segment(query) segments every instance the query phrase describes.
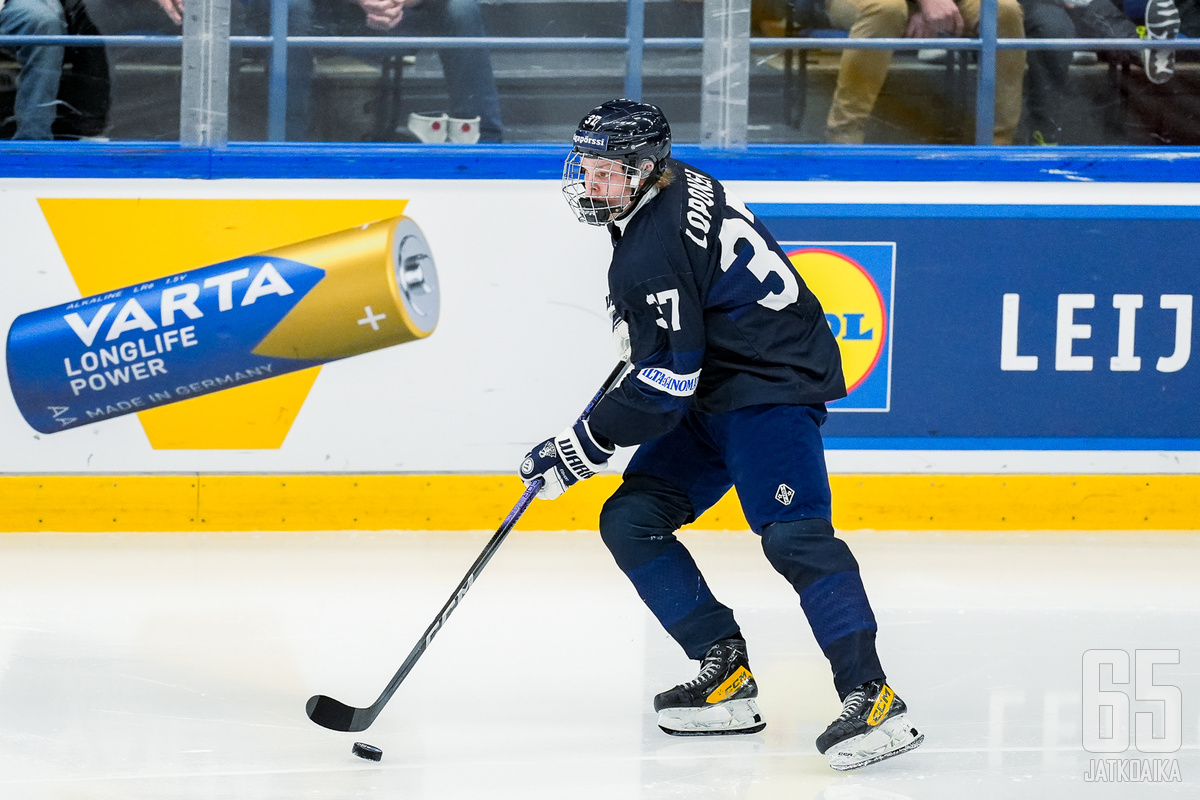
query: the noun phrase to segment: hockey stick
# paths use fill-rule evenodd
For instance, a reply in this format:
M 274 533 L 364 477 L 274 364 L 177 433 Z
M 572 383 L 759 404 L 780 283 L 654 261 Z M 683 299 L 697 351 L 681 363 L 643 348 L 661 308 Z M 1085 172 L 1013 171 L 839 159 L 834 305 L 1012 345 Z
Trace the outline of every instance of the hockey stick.
M 354 708 L 325 695 L 314 695 L 306 704 L 307 715 L 315 723 L 329 729 L 347 732 L 363 731 L 371 725 L 427 648 L 432 640 L 458 605 L 482 570 L 490 560 L 543 485 L 542 478 L 537 478 L 530 484 L 425 632 L 377 700 L 367 708 Z M 586 419 L 603 396 L 618 381 L 628 362 L 621 362 L 612 372 L 581 414 L 580 419 Z

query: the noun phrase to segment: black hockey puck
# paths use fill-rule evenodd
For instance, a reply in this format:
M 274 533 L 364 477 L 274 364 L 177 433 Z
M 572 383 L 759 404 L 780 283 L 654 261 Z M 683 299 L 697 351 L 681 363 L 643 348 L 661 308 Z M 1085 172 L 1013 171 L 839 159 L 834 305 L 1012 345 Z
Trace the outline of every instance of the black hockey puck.
M 361 758 L 374 761 L 381 761 L 382 757 L 382 750 L 374 746 L 360 742 L 355 742 L 352 749 L 353 754 Z

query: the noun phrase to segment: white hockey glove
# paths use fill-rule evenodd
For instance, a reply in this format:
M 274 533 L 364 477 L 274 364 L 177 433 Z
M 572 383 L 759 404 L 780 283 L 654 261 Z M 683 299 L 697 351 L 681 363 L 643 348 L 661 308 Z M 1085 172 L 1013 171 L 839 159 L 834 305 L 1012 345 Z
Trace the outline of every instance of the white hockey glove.
M 627 362 L 631 360 L 631 348 L 629 327 L 627 322 L 622 319 L 613 317 L 612 338 L 614 352 L 620 361 Z
M 589 429 L 586 421 L 579 421 L 559 435 L 539 443 L 523 459 L 519 471 L 522 481 L 527 485 L 540 476 L 545 482 L 537 497 L 548 500 L 556 498 L 580 480 L 589 478 L 606 467 L 608 459 L 616 450 L 602 447 L 596 442 Z

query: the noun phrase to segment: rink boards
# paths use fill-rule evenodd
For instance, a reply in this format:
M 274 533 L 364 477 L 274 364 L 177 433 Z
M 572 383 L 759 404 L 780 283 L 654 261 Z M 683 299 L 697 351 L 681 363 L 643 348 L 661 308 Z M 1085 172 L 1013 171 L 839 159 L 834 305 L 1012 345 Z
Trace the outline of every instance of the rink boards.
M 573 221 L 553 176 L 559 149 L 527 147 L 486 151 L 397 148 L 359 151 L 353 160 L 326 149 L 210 153 L 204 167 L 187 151 L 69 159 L 55 168 L 35 153 L 1 162 L 0 231 L 7 257 L 0 275 L 0 318 L 7 366 L 0 406 L 0 530 L 478 529 L 495 527 L 520 493 L 512 474 L 526 448 L 570 422 L 613 364 L 604 305 L 608 236 Z M 1195 232 L 1200 218 L 1190 160 L 1148 160 L 1144 150 L 1078 159 L 992 155 L 894 157 L 884 152 L 787 154 L 755 148 L 740 158 L 681 147 L 681 156 L 718 175 L 765 222 L 822 303 L 843 353 L 851 396 L 832 405 L 826 436 L 838 527 L 889 529 L 1194 529 L 1200 516 L 1200 352 L 1194 352 Z M 590 529 L 615 477 L 589 481 L 556 503 L 535 503 L 521 526 L 536 529 Z M 431 260 L 391 239 L 362 234 L 389 220 L 408 220 L 422 235 Z M 713 529 L 745 526 L 732 495 L 697 523 Z

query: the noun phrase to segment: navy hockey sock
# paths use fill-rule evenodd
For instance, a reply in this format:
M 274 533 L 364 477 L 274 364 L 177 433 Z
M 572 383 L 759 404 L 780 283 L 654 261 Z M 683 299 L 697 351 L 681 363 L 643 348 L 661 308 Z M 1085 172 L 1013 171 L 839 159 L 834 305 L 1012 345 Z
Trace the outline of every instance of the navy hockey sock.
M 692 507 L 686 496 L 661 480 L 644 476 L 630 476 L 605 505 L 600 517 L 601 536 L 617 564 L 631 581 L 643 601 L 668 632 L 692 659 L 700 659 L 714 642 L 738 635 L 739 628 L 730 609 L 715 599 L 687 549 L 677 539 L 673 531 L 692 519 Z
M 767 526 L 763 531 L 762 546 L 769 561 L 791 584 L 797 593 L 816 640 L 830 662 L 839 696 L 843 697 L 864 681 L 885 677 L 875 649 L 876 622 L 863 586 L 857 563 L 847 545 L 833 535 L 832 525 L 826 519 L 809 519 L 793 522 L 782 522 Z
M 659 557 L 638 568 L 626 573 L 643 601 L 667 631 L 684 649 L 689 658 L 700 659 L 714 641 L 741 635 L 731 609 L 718 602 L 711 592 L 690 554 L 682 544 L 676 541 Z

